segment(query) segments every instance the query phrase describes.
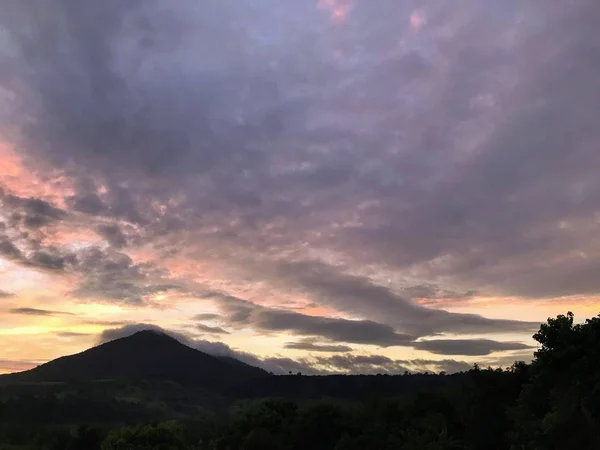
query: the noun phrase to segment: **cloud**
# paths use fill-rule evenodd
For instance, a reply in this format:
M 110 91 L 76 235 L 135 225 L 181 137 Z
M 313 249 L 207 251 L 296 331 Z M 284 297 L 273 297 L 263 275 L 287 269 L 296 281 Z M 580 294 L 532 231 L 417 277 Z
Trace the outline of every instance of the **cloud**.
M 80 194 L 76 196 L 72 196 L 67 198 L 67 202 L 73 210 L 84 213 L 88 214 L 97 215 L 103 215 L 108 209 L 108 207 L 99 196 L 94 193 L 88 193 L 86 194 Z
M 349 352 L 353 350 L 351 347 L 345 345 L 321 344 L 317 343 L 310 339 L 304 339 L 304 340 L 293 342 L 288 342 L 283 346 L 287 349 L 303 350 L 310 351 L 319 352 L 323 352 L 340 353 Z
M 326 372 L 314 366 L 311 361 L 300 359 L 296 360 L 291 358 L 279 356 L 281 357 L 271 357 L 265 358 L 259 362 L 261 368 L 276 375 L 284 375 L 290 373 L 290 372 L 294 374 L 300 373 L 303 375 L 326 375 Z
M 482 367 L 500 366 L 501 367 L 511 367 L 514 363 L 518 361 L 522 361 L 527 363 L 531 363 L 534 358 L 534 354 L 531 350 L 526 352 L 508 352 L 505 356 L 499 355 L 482 361 L 478 364 Z
M 178 332 L 166 330 L 159 326 L 152 324 L 137 323 L 133 324 L 128 324 L 121 327 L 108 329 L 102 331 L 98 338 L 98 343 L 100 344 L 130 336 L 140 331 L 150 330 L 168 334 L 183 343 L 187 343 L 189 338 L 186 334 Z
M 184 333 L 167 330 L 152 324 L 131 324 L 123 327 L 103 331 L 99 338 L 99 343 L 129 336 L 139 331 L 146 330 L 153 330 L 168 334 L 186 345 L 214 356 L 225 358 L 233 358 L 276 374 L 286 374 L 290 371 L 294 373 L 300 372 L 305 375 L 322 375 L 340 373 L 365 374 L 374 374 L 378 373 L 399 374 L 405 371 L 414 372 L 437 372 L 444 371 L 450 373 L 468 370 L 472 367 L 468 363 L 452 360 L 396 360 L 380 355 L 337 355 L 333 356 L 295 359 L 281 356 L 274 356 L 261 358 L 246 352 L 235 350 L 224 343 L 195 339 Z
M 207 320 L 211 320 L 218 319 L 220 316 L 218 314 L 212 313 L 201 313 L 203 314 L 198 314 L 193 317 L 192 320 L 202 321 Z
M 262 359 L 249 353 L 235 350 L 224 343 L 216 341 L 210 341 L 194 338 L 190 335 L 184 332 L 168 330 L 156 325 L 139 323 L 140 324 L 128 324 L 118 328 L 108 329 L 104 330 L 100 335 L 98 339 L 98 343 L 102 343 L 130 336 L 140 331 L 147 330 L 152 330 L 167 334 L 182 343 L 188 346 L 203 352 L 217 357 L 228 358 L 233 358 L 251 365 L 262 368 L 270 372 L 281 373 L 286 373 L 291 369 L 281 370 L 282 359 L 277 358 L 269 362 L 270 358 Z
M 319 337 L 335 342 L 350 343 L 386 347 L 399 346 L 425 350 L 435 354 L 472 356 L 477 355 L 486 355 L 496 352 L 532 348 L 525 344 L 514 342 L 501 342 L 485 339 L 443 339 L 424 341 L 417 341 L 415 336 L 398 333 L 394 328 L 388 325 L 366 320 L 350 320 L 306 315 L 295 312 L 259 306 L 238 298 L 217 293 L 208 294 L 220 300 L 220 306 L 225 314 L 225 320 L 232 326 L 250 326 L 255 330 L 267 332 L 284 332 L 300 336 L 309 336 L 309 339 L 296 343 L 286 344 L 286 348 L 331 351 L 336 346 L 321 346 L 313 344 L 310 338 Z M 350 348 L 346 346 L 337 346 L 339 352 Z M 483 318 L 473 316 L 478 320 Z M 471 317 L 467 315 L 456 315 L 460 316 Z
M 0 236 L 0 255 L 12 260 L 18 260 L 22 257 L 22 253 L 20 249 L 13 244 L 6 236 Z
M 108 225 L 103 225 L 99 226 L 97 230 L 99 234 L 107 240 L 113 247 L 120 248 L 127 244 L 127 239 L 125 235 L 119 226 L 115 224 L 110 224 Z
M 302 315 L 297 313 L 273 310 L 262 310 L 253 315 L 249 323 L 258 329 L 270 331 L 284 331 L 303 336 L 320 336 L 331 340 L 361 344 L 379 345 L 383 347 L 399 345 L 405 345 L 411 340 L 410 336 L 395 332 L 392 327 L 367 320 L 351 320 Z
M 41 316 L 56 316 L 65 315 L 71 316 L 75 315 L 72 313 L 61 311 L 57 311 L 41 309 L 24 307 L 18 308 L 12 308 L 8 311 L 12 314 L 22 315 Z
M 16 238 L 11 238 L 7 236 L 0 236 L 0 254 L 8 259 L 23 265 L 23 266 L 37 269 L 57 272 L 61 272 L 73 267 L 77 262 L 75 254 L 65 249 L 57 247 L 53 245 L 43 245 L 40 239 L 26 232 L 19 234 Z M 14 243 L 17 242 L 19 246 Z
M 56 335 L 63 338 L 78 338 L 88 336 L 91 334 L 87 333 L 74 332 L 66 331 L 59 331 L 61 332 L 56 332 Z
M 360 344 L 378 345 L 382 347 L 397 346 L 407 346 L 414 339 L 410 336 L 398 333 L 390 326 L 366 320 L 352 320 L 305 315 L 299 313 L 262 307 L 240 299 L 225 295 L 214 294 L 220 299 L 220 306 L 232 326 L 251 326 L 255 329 L 270 332 L 287 332 L 294 335 L 303 336 L 318 336 L 329 340 Z
M 53 247 L 49 247 L 43 250 L 33 252 L 29 257 L 25 263 L 26 265 L 42 269 L 57 271 L 61 271 L 66 269 L 67 265 L 76 263 L 74 255 L 66 253 L 64 255 L 60 250 Z
M 275 281 L 284 285 L 296 286 L 313 295 L 319 302 L 343 311 L 397 327 L 404 332 L 417 336 L 425 336 L 442 332 L 463 333 L 486 333 L 529 332 L 537 329 L 539 324 L 525 321 L 488 319 L 478 315 L 453 313 L 441 310 L 429 309 L 395 293 L 391 288 L 373 283 L 368 277 L 344 273 L 338 268 L 319 261 L 305 261 L 303 262 L 284 262 L 275 267 L 271 275 Z
M 417 359 L 411 361 L 415 367 L 430 367 L 432 371 L 437 372 L 445 372 L 450 374 L 454 373 L 463 372 L 467 371 L 473 368 L 473 365 L 469 363 L 463 361 L 459 361 L 451 359 L 447 359 L 434 361 L 428 360 L 421 360 Z M 493 364 L 497 367 L 503 367 L 501 363 L 496 362 Z M 510 365 L 514 363 L 514 361 L 509 364 Z
M 85 320 L 81 323 L 88 325 L 96 325 L 108 327 L 119 327 L 132 324 L 131 323 L 131 321 L 121 320 Z
M 26 228 L 35 229 L 48 225 L 53 222 L 61 220 L 65 218 L 67 214 L 64 210 L 57 208 L 46 201 L 38 198 L 25 198 L 14 195 L 6 195 L 0 196 L 1 202 L 3 207 L 11 210 L 10 223 L 12 226 L 21 225 Z
M 43 362 L 34 362 L 30 361 L 14 360 L 0 359 L 0 371 L 9 373 L 25 371 L 34 368 Z
M 402 295 L 412 299 L 417 298 L 421 300 L 420 305 L 424 299 L 425 300 L 433 301 L 442 299 L 453 300 L 469 300 L 479 294 L 475 291 L 458 292 L 450 289 L 443 288 L 436 284 L 428 283 L 409 286 L 402 289 Z
M 465 339 L 461 340 L 439 339 L 434 340 L 420 341 L 415 343 L 415 348 L 428 351 L 434 354 L 447 355 L 482 356 L 497 352 L 518 350 L 533 349 L 533 347 L 529 345 L 517 342 L 501 342 L 484 339 Z
M 67 248 L 28 242 L 27 246 L 35 248 L 25 253 L 18 248 L 7 238 L 0 237 L 0 253 L 23 264 L 24 266 L 47 271 L 68 273 L 76 276 L 77 282 L 70 294 L 81 300 L 93 300 L 134 304 L 142 304 L 150 301 L 155 294 L 186 290 L 182 283 L 173 281 L 166 270 L 161 268 L 153 262 L 136 263 L 125 253 L 117 251 L 113 247 L 105 248 L 97 246 L 84 246 L 80 249 L 71 250 Z
M 196 7 L 188 3 L 170 7 L 170 20 L 157 20 L 161 10 L 156 4 L 142 6 L 112 1 L 100 7 L 88 1 L 74 6 L 64 2 L 43 9 L 48 21 L 39 22 L 28 6 L 19 6 L 4 15 L 12 17 L 3 24 L 14 39 L 14 48 L 18 56 L 40 51 L 29 71 L 16 60 L 10 67 L 15 75 L 24 75 L 23 84 L 39 105 L 38 120 L 23 138 L 29 150 L 61 167 L 73 164 L 93 165 L 93 172 L 107 178 L 122 176 L 127 173 L 164 176 L 181 176 L 225 168 L 233 162 L 238 166 L 259 164 L 264 159 L 259 142 L 277 138 L 287 111 L 280 108 L 281 98 L 277 81 L 264 66 L 275 49 L 256 55 L 254 60 L 244 56 L 242 48 L 250 43 L 248 34 L 232 24 L 237 21 L 247 22 L 240 10 L 212 3 Z M 226 51 L 199 42 L 209 36 L 218 41 L 226 38 L 241 46 L 237 51 L 235 45 Z M 21 25 L 29 24 L 38 34 L 27 39 L 9 24 L 13 19 Z M 204 53 L 203 63 L 193 62 L 184 55 L 196 51 Z M 132 65 L 132 61 L 143 55 L 147 57 L 146 67 Z M 44 32 L 60 26 L 60 33 L 51 39 Z M 241 56 L 245 61 L 245 70 L 233 71 Z M 177 69 L 168 55 L 171 51 L 177 52 Z M 140 23 L 147 23 L 156 28 L 152 33 Z M 215 28 L 215 22 L 231 25 Z M 301 8 L 288 4 L 297 12 Z M 72 69 L 65 70 L 66 61 Z M 226 60 L 224 69 L 220 60 Z
M 404 362 L 397 362 L 390 358 L 379 355 L 337 355 L 333 356 L 316 358 L 317 363 L 329 371 L 337 372 L 342 371 L 347 372 L 354 371 L 367 374 L 378 373 L 382 370 L 386 372 L 400 373 L 408 371 L 408 367 L 404 366 Z
M 1 290 L 0 291 L 0 299 L 5 298 L 11 298 L 16 296 L 16 294 L 9 292 Z
M 346 373 L 369 374 L 400 374 L 406 372 L 442 372 L 453 373 L 463 371 L 468 371 L 472 366 L 466 362 L 451 360 L 395 360 L 386 356 L 376 355 L 336 355 L 327 357 L 317 357 L 314 361 L 314 365 L 325 373 Z
M 202 324 L 196 324 L 195 327 L 199 331 L 211 334 L 230 334 L 229 332 L 224 329 L 220 327 L 214 327 Z
M 113 248 L 118 249 L 135 246 L 143 243 L 144 241 L 139 227 L 124 223 L 102 223 L 96 227 L 96 232 L 108 242 Z
M 292 0 L 259 0 L 250 6 L 241 2 L 185 1 L 163 8 L 160 2 L 58 1 L 33 7 L 25 2 L 4 2 L 0 7 L 4 62 L 0 74 L 0 132 L 7 146 L 14 149 L 31 178 L 17 181 L 48 195 L 39 198 L 20 192 L 3 193 L 1 257 L 52 274 L 68 274 L 78 281 L 71 294 L 81 301 L 112 301 L 140 307 L 153 303 L 158 294 L 185 293 L 188 280 L 173 279 L 167 267 L 183 257 L 205 267 L 188 278 L 251 299 L 269 297 L 269 308 L 249 304 L 225 305 L 227 326 L 248 326 L 261 333 L 281 333 L 359 345 L 409 345 L 416 338 L 445 334 L 530 334 L 539 324 L 444 311 L 426 306 L 443 297 L 468 302 L 476 295 L 534 298 L 600 294 L 600 246 L 596 238 L 600 192 L 597 118 L 600 102 L 595 75 L 599 70 L 592 0 L 573 0 L 569 6 L 475 0 L 469 9 L 442 2 L 421 1 L 418 6 L 425 20 L 416 32 L 410 20 L 415 4 L 356 2 L 346 21 L 332 26 L 330 11 Z M 90 248 L 87 243 L 58 243 L 52 226 L 96 231 L 111 248 Z M 292 296 L 326 309 L 331 317 L 314 317 L 283 308 L 292 304 Z M 491 352 L 490 345 L 459 340 L 435 351 Z M 142 263 L 132 256 L 146 250 L 158 256 Z M 64 189 L 49 193 L 54 180 Z
M 159 293 L 163 293 L 182 289 L 181 287 L 169 280 L 167 274 L 151 263 L 135 263 L 128 255 L 110 249 L 104 250 L 97 247 L 91 247 L 82 251 L 77 255 L 78 263 L 76 267 L 77 272 L 82 278 L 72 294 L 78 298 L 120 302 L 134 304 L 140 304 L 148 301 L 150 296 Z

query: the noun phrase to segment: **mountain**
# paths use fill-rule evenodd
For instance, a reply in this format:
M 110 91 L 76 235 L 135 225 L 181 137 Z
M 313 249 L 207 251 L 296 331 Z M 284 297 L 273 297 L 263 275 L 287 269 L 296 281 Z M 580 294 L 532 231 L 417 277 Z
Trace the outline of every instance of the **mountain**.
M 192 348 L 161 332 L 145 330 L 126 337 L 111 341 L 77 354 L 59 358 L 27 371 L 8 375 L 0 376 L 0 383 L 39 382 L 71 382 L 112 379 L 139 380 L 153 379 L 174 381 L 181 384 L 198 386 L 204 388 L 225 388 L 257 378 L 268 376 L 266 371 L 235 360 L 235 364 Z

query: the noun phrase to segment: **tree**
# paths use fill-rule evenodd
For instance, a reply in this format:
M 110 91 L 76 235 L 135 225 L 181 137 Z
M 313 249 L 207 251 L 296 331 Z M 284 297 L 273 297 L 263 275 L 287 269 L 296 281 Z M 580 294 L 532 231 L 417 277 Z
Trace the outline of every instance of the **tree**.
M 155 425 L 141 425 L 133 427 L 124 427 L 111 431 L 102 444 L 102 450 L 121 450 L 125 449 L 130 450 L 185 450 L 189 448 L 185 443 L 183 426 L 176 422 L 167 422 Z
M 357 439 L 350 437 L 349 433 L 344 433 L 338 441 L 335 446 L 334 450 L 363 450 Z
M 278 444 L 277 440 L 272 432 L 264 428 L 258 428 L 253 430 L 247 435 L 243 444 L 241 448 L 243 450 L 277 450 L 280 448 Z
M 589 319 L 581 324 L 574 324 L 574 315 L 570 312 L 554 319 L 550 318 L 533 337 L 541 346 L 535 354 L 535 359 L 529 370 L 530 379 L 521 392 L 517 407 L 511 412 L 515 425 L 511 437 L 515 449 L 529 449 L 566 450 L 574 448 L 600 448 L 600 317 Z
M 84 425 L 80 425 L 77 429 L 75 434 L 72 439 L 68 450 L 100 450 L 101 446 L 102 438 L 100 431 L 94 428 L 89 427 Z
M 466 448 L 460 441 L 455 438 L 449 436 L 447 427 L 444 418 L 438 415 L 432 415 L 422 422 L 418 427 L 401 432 L 401 436 L 402 444 L 400 448 L 403 450 L 461 450 Z

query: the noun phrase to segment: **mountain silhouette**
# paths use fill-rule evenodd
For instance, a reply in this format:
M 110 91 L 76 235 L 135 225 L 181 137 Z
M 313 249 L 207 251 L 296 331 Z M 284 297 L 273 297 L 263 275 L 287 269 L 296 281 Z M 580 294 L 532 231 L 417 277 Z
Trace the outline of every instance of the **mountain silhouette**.
M 182 384 L 199 386 L 205 388 L 225 388 L 260 377 L 268 376 L 267 372 L 239 361 L 212 356 L 187 346 L 167 334 L 150 330 L 144 330 L 127 337 L 111 341 L 77 354 L 59 358 L 24 372 L 0 376 L 0 381 L 11 383 L 16 382 L 72 382 L 113 379 L 142 380 L 153 379 L 174 381 Z

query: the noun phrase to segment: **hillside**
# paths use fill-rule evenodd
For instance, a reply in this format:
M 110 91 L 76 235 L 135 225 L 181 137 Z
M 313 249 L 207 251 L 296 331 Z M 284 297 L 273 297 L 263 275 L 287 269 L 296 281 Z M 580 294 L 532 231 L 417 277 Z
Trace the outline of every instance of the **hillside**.
M 269 375 L 263 370 L 238 361 L 235 365 L 187 346 L 165 334 L 149 330 L 138 332 L 128 337 L 117 339 L 92 348 L 81 353 L 59 358 L 27 371 L 8 375 L 0 376 L 0 383 L 43 382 L 72 382 L 113 379 L 138 380 L 167 380 L 186 385 L 192 385 L 205 388 L 224 388 L 259 377 Z

